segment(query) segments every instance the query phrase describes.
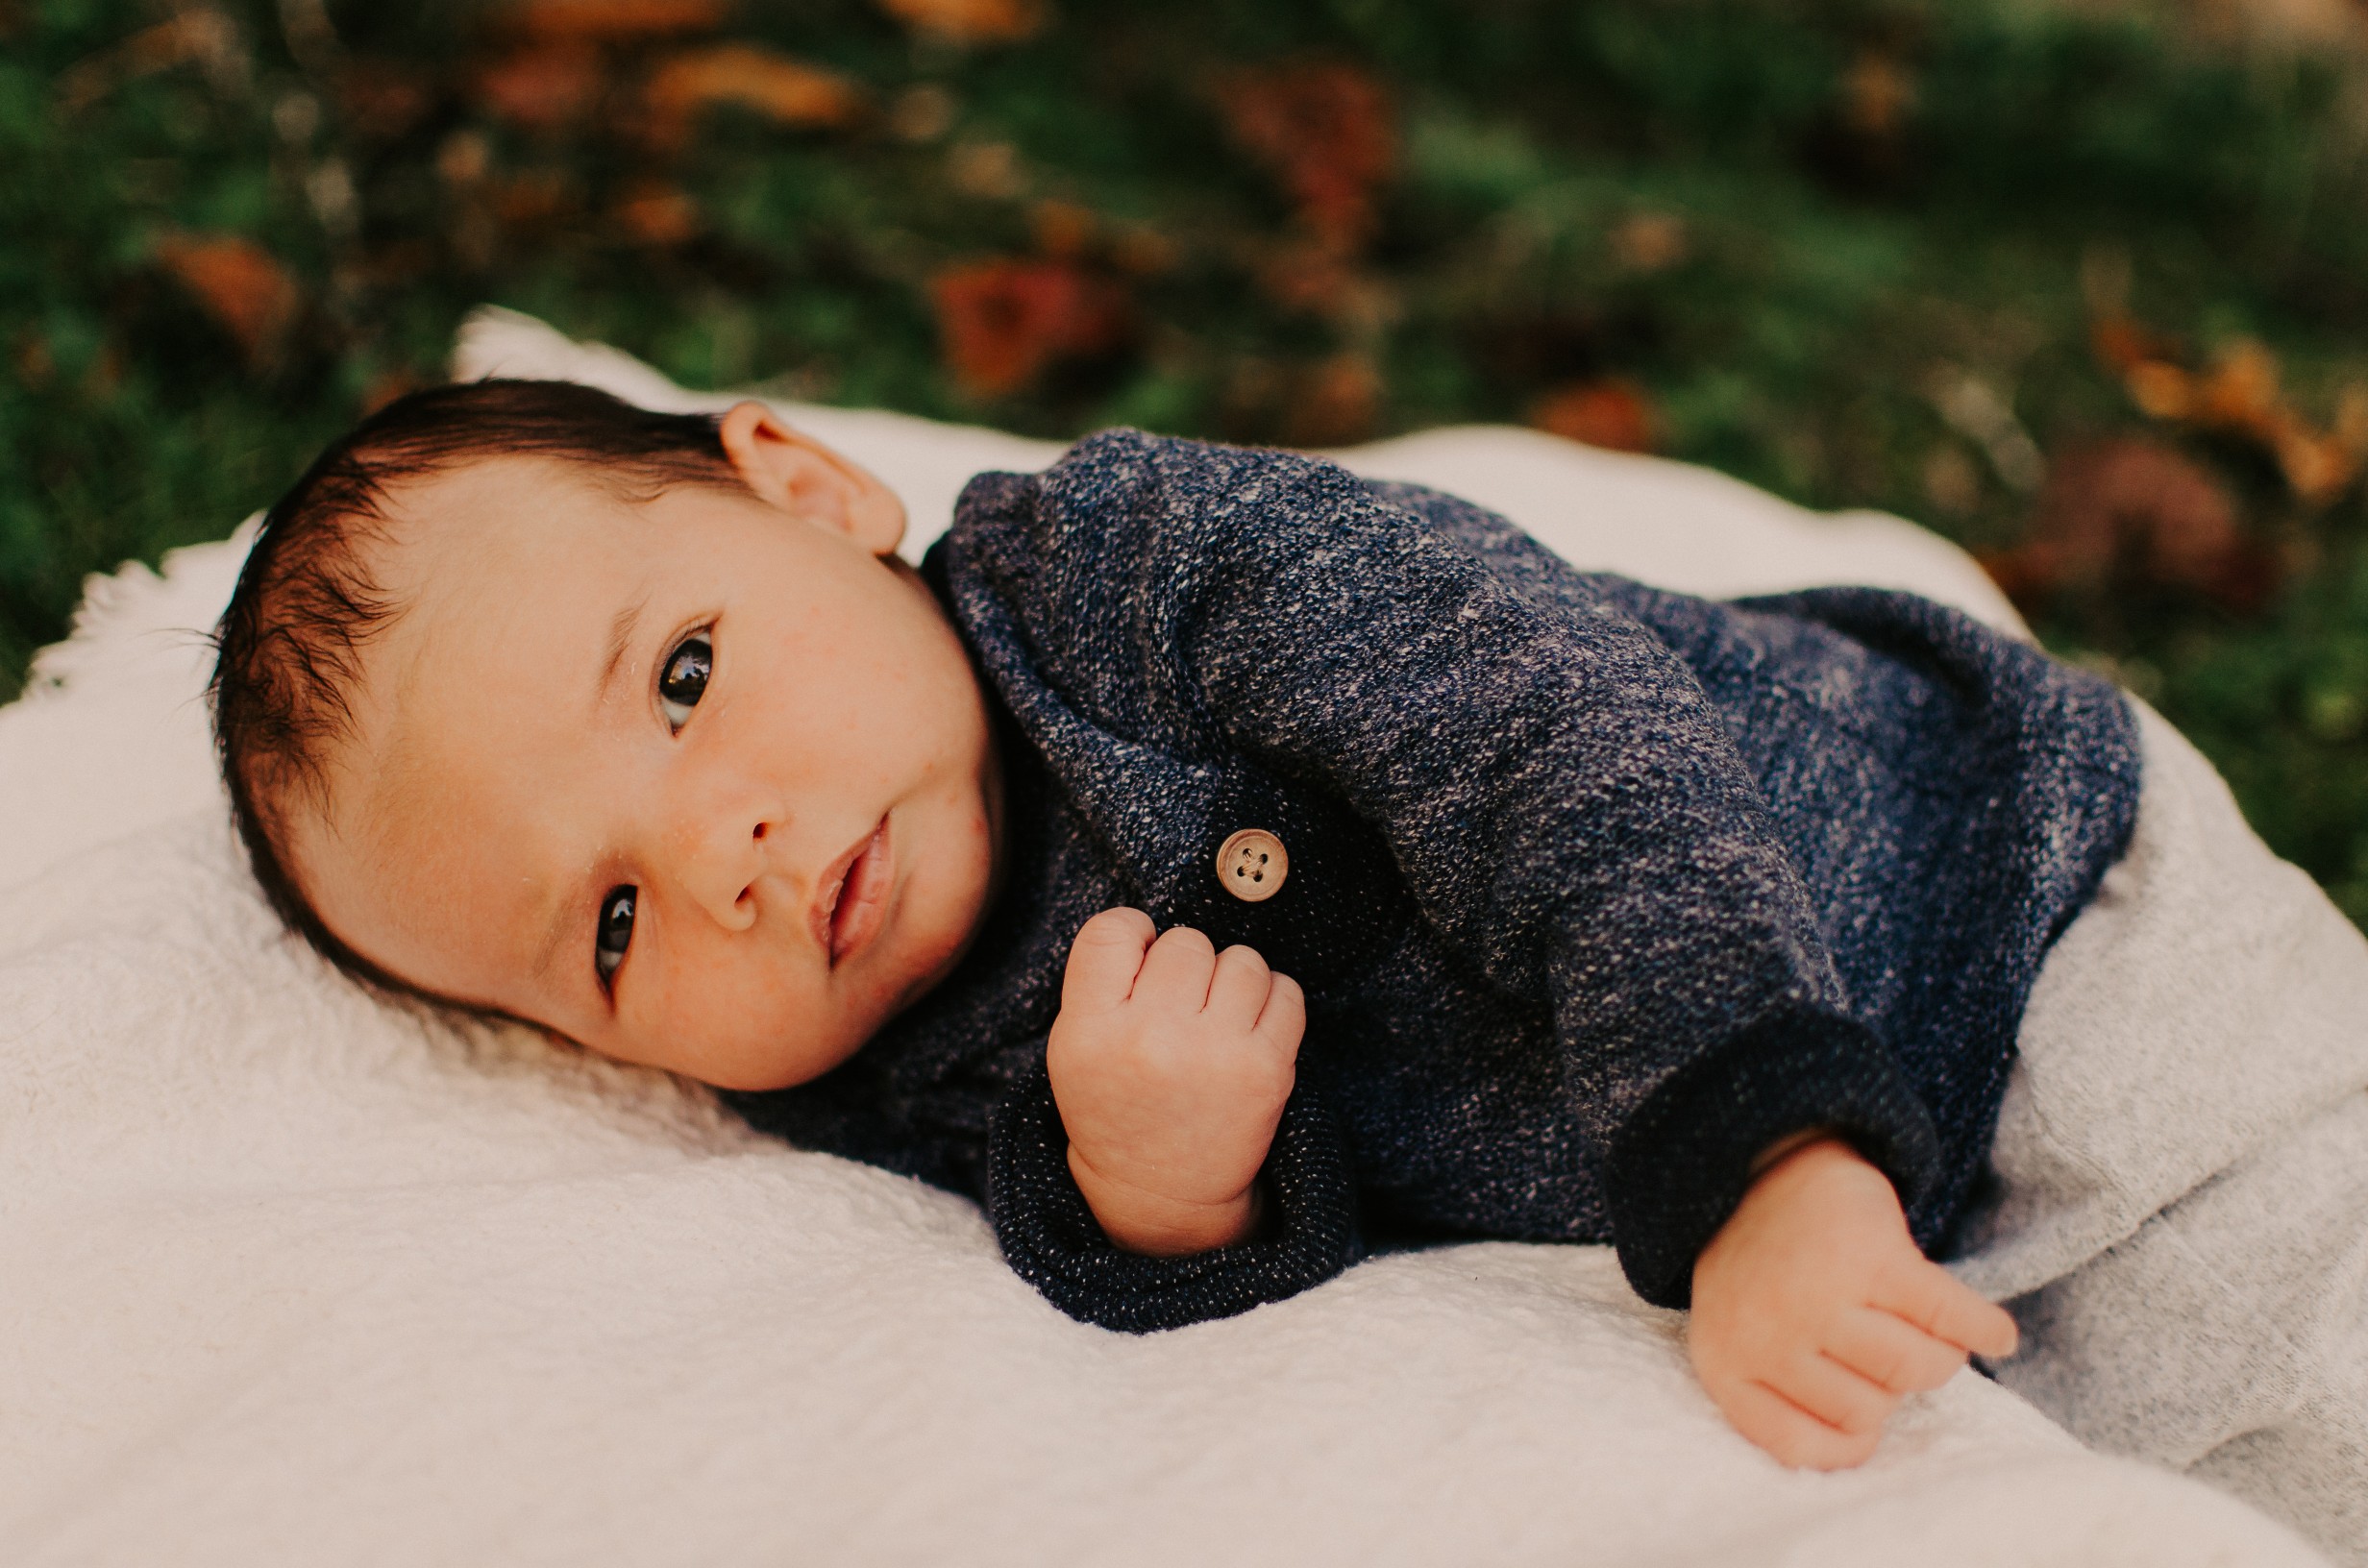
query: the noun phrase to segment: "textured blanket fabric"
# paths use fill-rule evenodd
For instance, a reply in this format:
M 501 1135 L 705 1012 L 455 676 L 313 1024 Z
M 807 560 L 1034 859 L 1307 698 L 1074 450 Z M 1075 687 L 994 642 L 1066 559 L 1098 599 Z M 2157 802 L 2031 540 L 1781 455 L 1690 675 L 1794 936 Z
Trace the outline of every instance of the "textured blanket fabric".
M 524 1034 L 473 1035 L 380 1008 L 278 935 L 238 863 L 207 756 L 195 640 L 229 592 L 235 549 L 212 546 L 95 586 L 78 641 L 48 655 L 37 690 L 0 721 L 0 1558 L 13 1565 L 712 1564 L 1489 1564 L 1993 1568 L 2310 1564 L 2315 1559 L 2275 1526 L 2195 1484 L 2084 1451 L 2010 1394 L 1971 1374 L 1911 1403 L 1867 1468 L 1836 1477 L 1785 1473 L 1723 1427 L 1686 1368 L 1680 1317 L 1640 1305 L 1605 1248 L 1486 1243 L 1385 1258 L 1284 1304 L 1162 1336 L 1117 1336 L 1066 1319 L 1010 1273 L 974 1205 L 883 1171 L 762 1140 L 668 1079 L 573 1059 Z M 1369 470 L 1481 497 L 1588 563 L 1724 593 L 1872 575 L 2012 623 L 1965 559 L 1895 521 L 1813 518 L 1699 471 L 1585 452 L 1519 431 L 1464 431 L 1360 453 Z M 849 410 L 789 411 L 899 484 L 925 544 L 970 473 L 1048 462 L 1045 446 Z M 695 401 L 638 367 L 512 319 L 481 331 L 462 369 L 573 375 L 677 407 Z
M 960 970 L 826 1081 L 730 1100 L 761 1127 L 984 1195 L 1012 1263 L 1072 1315 L 1122 1329 L 1163 1329 L 1279 1299 L 1338 1273 L 1367 1235 L 1611 1241 L 1645 1300 L 1685 1306 L 1693 1258 L 1739 1197 L 1754 1155 L 1790 1132 L 1838 1130 L 1893 1176 L 1927 1248 L 1942 1243 L 1985 1156 L 2025 998 L 2045 950 L 2128 840 L 2139 772 L 2130 710 L 2109 686 L 1925 599 L 1868 590 L 1825 590 L 1729 605 L 1575 571 L 1498 516 L 1433 491 L 1368 484 L 1327 462 L 1118 431 L 1085 440 L 1044 475 L 976 479 L 928 566 L 1006 713 L 1010 883 Z M 1074 1189 L 1040 1065 L 1070 937 L 1096 911 L 1122 903 L 1258 950 L 1308 993 L 1298 1087 L 1265 1172 L 1271 1200 L 1266 1236 L 1192 1260 L 1139 1259 L 1110 1245 Z M 1278 834 L 1291 859 L 1279 892 L 1246 902 L 1224 889 L 1217 852 L 1240 829 Z

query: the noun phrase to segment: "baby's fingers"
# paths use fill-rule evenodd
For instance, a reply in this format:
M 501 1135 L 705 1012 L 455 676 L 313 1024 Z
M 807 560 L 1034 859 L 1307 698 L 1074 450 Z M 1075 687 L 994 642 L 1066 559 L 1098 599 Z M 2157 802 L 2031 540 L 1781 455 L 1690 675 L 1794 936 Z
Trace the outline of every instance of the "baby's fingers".
M 1890 1312 L 1936 1338 L 1986 1358 L 2001 1359 L 2012 1354 L 2019 1336 L 2013 1317 L 1968 1287 L 1940 1266 L 1918 1258 L 1909 1266 L 1885 1271 L 1869 1305 Z
M 1270 991 L 1273 975 L 1262 956 L 1249 946 L 1235 944 L 1217 954 L 1214 974 L 1209 985 L 1206 1012 L 1215 1018 L 1246 1032 L 1254 1025 Z
M 1784 1367 L 1782 1376 L 1765 1380 L 1764 1384 L 1829 1426 L 1853 1435 L 1879 1434 L 1901 1397 L 1830 1357 L 1809 1350 Z
M 1268 1041 L 1282 1057 L 1295 1060 L 1305 1030 L 1306 1015 L 1304 993 L 1297 982 L 1288 975 L 1278 973 L 1271 976 L 1271 985 L 1255 1027 L 1255 1035 Z
M 1860 1307 L 1841 1313 L 1825 1334 L 1826 1354 L 1887 1390 L 1902 1394 L 1938 1388 L 1965 1365 L 1966 1354 L 1962 1348 L 1930 1335 L 1891 1312 Z
M 1719 1407 L 1738 1431 L 1782 1464 L 1795 1468 L 1833 1470 L 1854 1467 L 1871 1457 L 1880 1441 L 1881 1428 L 1865 1433 L 1847 1433 L 1824 1422 L 1763 1384 L 1748 1381 L 1730 1385 L 1718 1393 Z
M 1194 927 L 1176 925 L 1160 934 L 1145 955 L 1132 993 L 1136 1001 L 1187 1016 L 1200 1013 L 1206 1005 L 1216 967 L 1216 951 L 1210 938 Z
M 1062 998 L 1063 1008 L 1089 1011 L 1110 1009 L 1127 1000 L 1156 931 L 1151 919 L 1142 911 L 1121 907 L 1102 911 L 1084 923 L 1073 943 L 1065 969 Z

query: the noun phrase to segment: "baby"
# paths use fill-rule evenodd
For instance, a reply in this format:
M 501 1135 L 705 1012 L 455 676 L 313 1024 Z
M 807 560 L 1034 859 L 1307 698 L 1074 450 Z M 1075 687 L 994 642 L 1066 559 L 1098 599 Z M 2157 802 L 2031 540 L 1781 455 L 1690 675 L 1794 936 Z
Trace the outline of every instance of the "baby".
M 1687 1340 L 1705 1387 L 1737 1428 L 1785 1463 L 1833 1468 L 1864 1460 L 1904 1394 L 1939 1385 L 1974 1356 L 2091 1440 L 2199 1469 L 2368 1561 L 2368 1040 L 2322 1017 L 2368 997 L 2368 946 L 2249 835 L 2207 765 L 2107 684 L 1924 600 L 1858 588 L 1719 604 L 1577 571 L 1477 507 L 1296 456 L 1105 432 L 1041 476 L 981 475 L 918 572 L 898 558 L 903 509 L 880 480 L 749 402 L 720 417 L 654 414 L 569 384 L 485 381 L 407 397 L 333 447 L 268 515 L 221 625 L 213 698 L 225 776 L 258 877 L 288 924 L 347 971 L 388 990 L 529 1022 L 605 1055 L 708 1082 L 755 1127 L 981 1197 L 1012 1266 L 1073 1317 L 1141 1332 L 1238 1312 L 1318 1285 L 1378 1244 L 1473 1237 L 1609 1242 L 1646 1301 L 1692 1310 Z M 2252 897 L 2330 980 L 2185 998 L 2179 943 Z

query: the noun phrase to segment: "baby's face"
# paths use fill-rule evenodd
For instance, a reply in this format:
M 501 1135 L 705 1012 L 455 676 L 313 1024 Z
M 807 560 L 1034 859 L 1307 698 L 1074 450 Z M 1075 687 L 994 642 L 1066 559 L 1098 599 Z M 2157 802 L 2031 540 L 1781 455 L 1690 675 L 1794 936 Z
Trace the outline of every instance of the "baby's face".
M 333 756 L 328 808 L 290 824 L 288 857 L 299 885 L 332 931 L 373 963 L 426 991 L 540 1022 L 602 1053 L 736 1089 L 784 1088 L 828 1071 L 954 964 L 988 902 L 1000 805 L 988 715 L 962 644 L 925 584 L 893 554 L 903 513 L 876 480 L 746 405 L 726 426 L 727 444 L 753 492 L 678 485 L 643 504 L 616 498 L 565 465 L 527 458 L 491 461 L 401 489 L 378 572 L 407 608 L 368 649 L 353 741 Z

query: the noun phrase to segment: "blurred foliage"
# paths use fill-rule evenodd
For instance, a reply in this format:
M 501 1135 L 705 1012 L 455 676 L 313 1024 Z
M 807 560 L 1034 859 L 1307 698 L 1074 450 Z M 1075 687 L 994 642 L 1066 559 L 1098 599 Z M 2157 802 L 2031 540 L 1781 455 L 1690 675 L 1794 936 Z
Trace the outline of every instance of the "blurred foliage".
M 494 300 L 637 352 L 678 378 L 1072 435 L 1110 422 L 1242 440 L 1328 444 L 1454 420 L 1525 420 L 1576 438 L 1705 461 L 1811 504 L 1881 506 L 1936 525 L 1985 555 L 2058 651 L 2111 670 L 2192 733 L 2228 773 L 2262 832 L 2368 923 L 2368 526 L 2356 474 L 2368 448 L 2368 184 L 2358 76 L 2338 61 L 2227 46 L 2093 5 L 2064 13 L 2028 0 L 521 0 L 375 6 L 308 0 L 0 0 L 0 695 L 62 627 L 84 574 L 226 531 L 364 408 L 434 379 L 461 313 Z

